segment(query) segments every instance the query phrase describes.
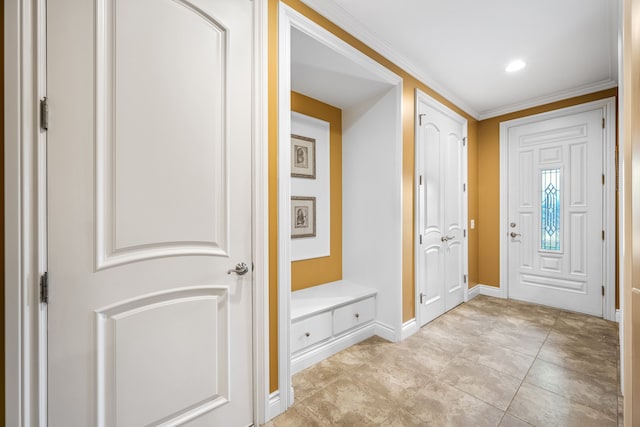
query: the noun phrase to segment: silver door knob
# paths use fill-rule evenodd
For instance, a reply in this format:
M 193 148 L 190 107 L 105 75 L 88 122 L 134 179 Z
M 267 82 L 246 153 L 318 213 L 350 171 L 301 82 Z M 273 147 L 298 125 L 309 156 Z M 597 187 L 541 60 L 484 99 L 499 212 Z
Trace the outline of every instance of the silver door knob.
M 513 238 L 518 237 L 516 236 L 521 236 L 521 234 L 513 232 L 511 232 L 510 235 Z
M 441 241 L 444 242 L 446 242 L 455 238 L 456 237 L 450 236 L 443 236 L 445 237 L 441 237 Z
M 227 274 L 235 273 L 238 275 L 243 275 L 247 273 L 248 271 L 248 266 L 243 262 L 236 264 L 235 269 L 231 269 L 227 271 Z

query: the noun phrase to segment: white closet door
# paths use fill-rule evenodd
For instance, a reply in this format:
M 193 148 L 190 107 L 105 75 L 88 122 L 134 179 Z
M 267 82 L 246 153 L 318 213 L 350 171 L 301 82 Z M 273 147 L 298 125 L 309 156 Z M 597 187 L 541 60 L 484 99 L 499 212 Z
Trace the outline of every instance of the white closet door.
M 425 324 L 459 304 L 463 302 L 466 266 L 466 239 L 464 227 L 466 220 L 466 194 L 464 190 L 466 182 L 464 135 L 466 128 L 466 121 L 434 102 L 422 102 L 418 103 L 418 118 L 419 124 L 417 136 L 418 214 L 419 246 L 417 260 L 417 286 L 419 293 L 420 321 L 421 325 Z
M 48 307 L 48 425 L 52 427 L 178 425 L 244 426 L 253 424 L 252 313 L 252 274 L 226 274 L 240 261 L 251 265 L 251 173 L 252 3 L 234 0 L 99 0 L 92 2 L 49 0 L 47 10 L 47 75 L 50 109 L 48 137 L 48 258 L 50 297 Z

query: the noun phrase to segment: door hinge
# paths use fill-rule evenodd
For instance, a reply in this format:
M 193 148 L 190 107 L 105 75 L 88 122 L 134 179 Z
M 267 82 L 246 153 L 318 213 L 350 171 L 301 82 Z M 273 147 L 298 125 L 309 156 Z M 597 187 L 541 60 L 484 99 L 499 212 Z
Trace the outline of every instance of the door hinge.
M 419 243 L 421 246 L 423 241 L 422 237 L 422 234 L 420 234 L 419 237 Z
M 420 293 L 419 298 L 419 302 L 420 304 L 424 304 L 426 299 L 426 294 L 422 293 Z
M 604 242 L 605 238 L 605 232 L 606 231 L 602 230 L 602 239 Z
M 602 185 L 605 185 L 605 176 L 606 175 L 602 174 Z
M 48 118 L 49 114 L 48 99 L 49 98 L 45 97 L 44 98 L 40 100 L 40 126 L 41 130 L 46 131 L 48 130 Z
M 422 125 L 422 121 L 423 117 L 427 116 L 425 115 L 427 114 L 419 114 L 419 123 L 420 127 Z
M 463 230 L 463 237 L 466 237 L 467 235 L 466 230 L 467 229 Z
M 466 192 L 466 184 L 467 183 L 463 184 L 463 192 Z
M 49 295 L 48 282 L 48 272 L 43 272 L 45 273 L 41 275 L 40 282 L 40 302 L 44 304 L 48 304 Z
M 604 130 L 605 126 L 605 122 L 606 122 L 604 117 L 603 119 L 602 117 L 602 127 Z
M 423 183 L 423 177 L 421 174 L 419 177 L 419 185 L 422 185 Z
M 602 296 L 605 296 L 605 288 L 603 285 L 601 289 L 602 289 Z
M 462 140 L 463 146 L 466 146 L 467 141 L 467 137 L 464 137 Z
M 465 275 L 467 274 L 463 275 L 463 281 L 466 285 L 467 281 L 467 275 Z

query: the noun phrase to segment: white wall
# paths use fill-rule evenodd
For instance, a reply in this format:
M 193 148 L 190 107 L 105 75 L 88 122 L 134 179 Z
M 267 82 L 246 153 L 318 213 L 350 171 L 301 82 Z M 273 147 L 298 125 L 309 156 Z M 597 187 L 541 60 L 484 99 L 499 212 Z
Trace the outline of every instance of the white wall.
M 399 85 L 382 95 L 355 107 L 343 111 L 343 279 L 376 288 L 378 292 L 377 320 L 394 330 L 398 340 L 402 321 L 402 162 L 402 139 L 400 126 L 401 102 L 401 86 Z
M 291 260 L 295 261 L 330 256 L 330 126 L 328 122 L 301 114 L 291 112 L 291 133 L 297 135 L 316 139 L 316 179 L 291 177 L 291 196 L 297 196 L 316 197 L 316 236 L 291 239 Z

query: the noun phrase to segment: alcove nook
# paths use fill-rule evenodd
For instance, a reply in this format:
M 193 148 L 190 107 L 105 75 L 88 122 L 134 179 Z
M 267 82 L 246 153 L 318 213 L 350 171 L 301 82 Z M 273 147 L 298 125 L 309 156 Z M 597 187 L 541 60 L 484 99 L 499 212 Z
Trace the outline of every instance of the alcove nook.
M 402 327 L 402 78 L 286 6 L 280 5 L 279 70 L 278 226 L 279 328 L 279 382 L 281 391 L 291 390 L 291 375 L 347 347 L 374 335 L 393 341 L 399 341 Z M 288 395 L 289 405 L 294 396 Z M 303 236 L 292 238 L 292 233 Z

